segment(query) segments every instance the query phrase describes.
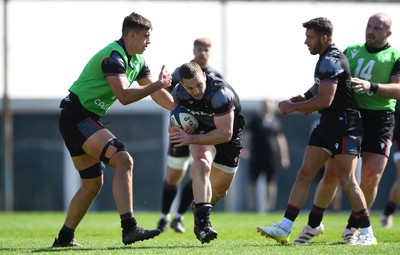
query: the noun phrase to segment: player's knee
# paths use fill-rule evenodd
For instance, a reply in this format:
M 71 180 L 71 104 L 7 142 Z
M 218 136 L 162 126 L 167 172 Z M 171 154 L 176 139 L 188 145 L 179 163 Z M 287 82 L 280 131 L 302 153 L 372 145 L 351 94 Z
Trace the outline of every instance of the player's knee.
M 199 169 L 203 171 L 210 172 L 211 170 L 211 163 L 207 160 L 203 158 L 202 159 L 194 160 L 193 163 L 193 167 L 197 169 Z
M 121 152 L 114 156 L 111 162 L 110 161 L 110 165 L 116 173 L 124 175 L 131 176 L 133 175 L 133 171 L 134 161 L 130 154 L 127 152 Z
M 115 138 L 106 143 L 100 155 L 100 160 L 105 163 L 107 164 L 111 164 L 110 163 L 111 158 L 119 152 L 126 152 L 125 148 L 123 143 L 120 142 Z
M 306 182 L 311 182 L 314 176 L 311 176 L 310 171 L 306 171 L 306 170 L 302 168 L 298 171 L 296 179 L 296 183 L 297 181 Z
M 86 169 L 80 171 L 79 173 L 81 177 L 83 185 L 82 187 L 84 192 L 89 196 L 93 198 L 97 196 L 97 195 L 100 191 L 103 185 L 103 179 L 102 177 L 104 169 L 104 164 L 100 162 Z

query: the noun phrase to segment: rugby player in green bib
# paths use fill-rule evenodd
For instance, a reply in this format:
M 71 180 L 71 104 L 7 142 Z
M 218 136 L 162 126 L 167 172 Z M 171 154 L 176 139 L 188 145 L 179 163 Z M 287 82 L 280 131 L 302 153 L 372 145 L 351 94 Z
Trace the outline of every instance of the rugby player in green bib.
M 123 145 L 101 122 L 101 117 L 105 115 L 113 103 L 117 100 L 123 105 L 128 105 L 150 95 L 155 102 L 170 111 L 173 104 L 172 96 L 164 89 L 170 86 L 172 79 L 163 66 L 157 80 L 152 77 L 149 69 L 141 55 L 150 43 L 150 34 L 152 30 L 151 22 L 137 13 L 132 13 L 124 19 L 122 27 L 122 37 L 118 40 L 113 42 L 94 55 L 85 66 L 80 76 L 69 89 L 69 95 L 62 100 L 60 105 L 61 111 L 59 122 L 60 131 L 73 162 L 81 178 L 82 184 L 70 203 L 65 221 L 52 247 L 60 247 L 81 246 L 74 241 L 75 230 L 99 193 L 103 184 L 103 171 L 106 163 L 114 170 L 113 189 L 114 199 L 121 219 L 122 235 L 122 241 L 125 245 L 152 238 L 160 234 L 159 229 L 147 230 L 138 226 L 133 212 L 133 194 L 132 181 L 134 161 Z M 135 81 L 141 86 L 133 85 Z

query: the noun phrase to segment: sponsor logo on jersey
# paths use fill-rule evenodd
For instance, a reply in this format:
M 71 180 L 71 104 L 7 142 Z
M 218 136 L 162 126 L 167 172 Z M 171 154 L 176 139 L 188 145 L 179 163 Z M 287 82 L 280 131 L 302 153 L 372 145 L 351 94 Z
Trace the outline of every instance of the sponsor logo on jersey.
M 390 59 L 390 55 L 389 54 L 385 54 L 383 55 L 382 56 L 382 62 L 384 62 Z
M 110 104 L 108 104 L 104 102 L 100 99 L 95 99 L 94 102 L 94 104 L 103 110 L 105 110 L 110 109 L 108 108 L 112 105 Z
M 140 64 L 136 59 L 133 64 L 132 64 L 134 69 L 137 71 L 139 71 L 140 67 Z
M 193 111 L 191 110 L 192 115 L 206 116 L 210 116 L 211 117 L 215 115 L 212 113 L 208 113 L 201 111 Z
M 354 48 L 351 52 L 352 59 L 356 58 L 355 57 L 359 52 L 359 50 L 355 49 Z

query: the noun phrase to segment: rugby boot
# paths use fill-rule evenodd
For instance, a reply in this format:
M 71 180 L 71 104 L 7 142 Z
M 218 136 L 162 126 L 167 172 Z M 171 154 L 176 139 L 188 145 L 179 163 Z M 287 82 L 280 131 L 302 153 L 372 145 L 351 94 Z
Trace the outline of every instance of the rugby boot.
M 278 224 L 273 225 L 275 226 L 270 227 L 258 226 L 257 228 L 257 232 L 261 234 L 262 236 L 273 239 L 279 243 L 284 244 L 288 243 L 289 241 L 290 236 L 290 232 L 288 233 Z
M 322 221 L 319 227 L 313 228 L 312 227 L 308 225 L 304 227 L 303 231 L 299 234 L 298 238 L 292 243 L 297 244 L 308 244 L 312 238 L 319 235 L 323 233 L 324 229 L 324 224 L 323 226 Z
M 218 234 L 216 230 L 213 229 L 209 218 L 210 218 L 211 208 L 212 210 L 212 205 L 208 203 L 209 204 L 204 204 L 196 208 L 193 208 L 194 218 L 194 232 L 196 236 L 196 237 L 202 244 L 207 243 L 208 243 L 214 239 L 216 239 Z
M 126 245 L 131 244 L 138 241 L 142 241 L 153 238 L 156 236 L 158 236 L 161 232 L 159 229 L 149 230 L 144 229 L 138 226 L 134 226 L 131 230 L 126 232 L 122 231 L 122 242 Z
M 170 225 L 171 228 L 175 230 L 176 233 L 185 233 L 185 229 L 183 225 L 182 218 L 174 218 Z
M 157 229 L 161 231 L 162 232 L 166 232 L 168 228 L 168 220 L 164 219 L 165 218 L 160 218 L 160 219 L 157 225 Z
M 52 248 L 67 247 L 80 247 L 81 245 L 77 243 L 72 239 L 72 240 L 68 242 L 60 241 L 61 240 L 57 238 L 56 237 L 52 246 Z

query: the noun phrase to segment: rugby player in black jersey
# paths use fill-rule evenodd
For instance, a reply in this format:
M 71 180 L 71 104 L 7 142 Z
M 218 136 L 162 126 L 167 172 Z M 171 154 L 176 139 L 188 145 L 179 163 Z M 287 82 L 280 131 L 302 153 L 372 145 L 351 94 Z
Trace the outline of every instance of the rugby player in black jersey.
M 178 233 L 183 233 L 186 231 L 183 224 L 183 216 L 193 200 L 192 183 L 191 177 L 187 181 L 182 187 L 179 205 L 171 223 L 170 220 L 170 212 L 171 206 L 178 192 L 178 187 L 190 166 L 190 155 L 188 146 L 175 147 L 170 144 L 168 150 L 166 175 L 162 185 L 162 192 L 161 215 L 156 228 L 163 232 L 167 231 L 169 222 L 170 227 Z M 210 57 L 212 44 L 209 38 L 203 37 L 195 39 L 193 46 L 193 53 L 194 57 L 191 61 L 199 64 L 201 68 L 206 74 L 223 79 L 223 76 L 216 69 L 209 65 L 209 59 Z M 179 67 L 177 67 L 171 75 L 172 77 L 172 81 L 171 86 L 166 89 L 172 93 L 173 88 L 180 82 L 179 71 Z
M 384 13 L 376 13 L 369 17 L 365 30 L 365 42 L 347 46 L 344 52 L 349 61 L 355 100 L 362 116 L 364 132 L 361 147 L 361 166 L 360 187 L 364 194 L 368 208 L 372 207 L 378 191 L 378 186 L 385 169 L 390 153 L 390 149 L 392 145 L 393 131 L 395 124 L 395 117 L 396 99 L 400 99 L 400 51 L 389 44 L 388 39 L 393 31 L 391 27 L 392 22 L 390 17 Z M 365 245 L 376 244 L 376 240 L 373 235 L 366 235 L 357 220 L 357 212 L 351 211 L 347 224 L 342 233 L 343 239 L 350 245 L 360 241 Z M 334 189 L 338 184 L 326 178 L 322 178 L 320 183 L 321 189 Z M 324 200 L 323 194 L 316 193 L 315 199 L 326 205 L 330 201 Z M 313 218 L 311 212 L 309 218 Z
M 271 227 L 258 226 L 257 231 L 263 235 L 282 243 L 287 243 L 295 220 L 307 199 L 310 186 L 315 176 L 322 166 L 326 165 L 326 170 L 324 174 L 330 173 L 329 178 L 340 183 L 348 197 L 357 216 L 358 222 L 364 235 L 370 235 L 374 238 L 365 198 L 355 178 L 355 172 L 360 149 L 363 129 L 361 116 L 354 101 L 349 64 L 346 57 L 335 45 L 332 40 L 333 26 L 329 20 L 321 17 L 313 19 L 302 24 L 306 31 L 306 38 L 305 43 L 312 55 L 319 55 L 314 74 L 314 84 L 304 95 L 299 95 L 279 103 L 279 109 L 284 114 L 296 112 L 307 114 L 318 111 L 320 115 L 320 122 L 313 130 L 306 148 L 302 164 L 299 170 L 289 198 L 287 208 L 281 222 Z M 299 237 L 295 240 L 294 244 L 307 244 L 313 236 L 323 233 L 324 227 L 317 219 L 304 228 Z M 336 187 L 332 189 L 321 189 L 316 191 L 324 194 L 324 199 L 329 198 L 331 202 L 336 192 Z M 320 205 L 320 201 L 314 200 L 312 210 L 322 218 L 325 207 Z M 364 245 L 363 241 L 355 244 Z
M 171 126 L 169 130 L 170 134 L 170 141 L 175 147 L 188 146 L 193 159 L 191 168 L 193 181 L 192 185 L 194 198 L 193 208 L 194 218 L 194 232 L 198 240 L 202 243 L 207 243 L 217 237 L 217 232 L 212 227 L 210 220 L 211 209 L 221 198 L 225 197 L 233 181 L 239 165 L 240 154 L 243 147 L 242 142 L 243 129 L 245 121 L 244 116 L 241 112 L 241 104 L 238 96 L 230 85 L 218 78 L 207 75 L 196 62 L 190 62 L 182 65 L 179 70 L 181 81 L 174 89 L 172 93 L 175 103 L 189 109 L 199 122 L 199 127 L 194 134 L 189 134 L 180 128 Z

